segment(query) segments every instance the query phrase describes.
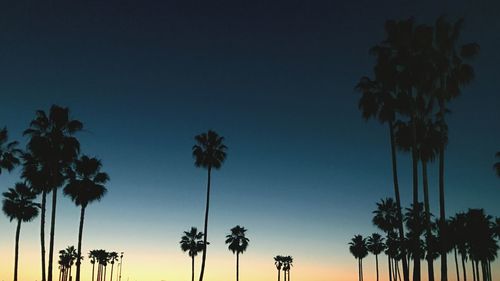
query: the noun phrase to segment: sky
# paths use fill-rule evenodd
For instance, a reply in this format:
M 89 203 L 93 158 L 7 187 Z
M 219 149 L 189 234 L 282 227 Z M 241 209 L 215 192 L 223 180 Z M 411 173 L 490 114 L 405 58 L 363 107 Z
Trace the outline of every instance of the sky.
M 496 12 L 500 7 L 496 1 L 252 1 L 33 1 L 0 1 L 0 126 L 7 126 L 11 139 L 19 140 L 23 148 L 27 140 L 22 134 L 38 109 L 48 110 L 52 104 L 70 107 L 72 117 L 84 122 L 84 130 L 78 134 L 84 154 L 102 159 L 103 169 L 111 178 L 105 199 L 87 208 L 82 252 L 100 248 L 124 253 L 122 277 L 124 281 L 181 281 L 190 279 L 190 259 L 178 246 L 182 232 L 195 225 L 202 230 L 205 204 L 206 171 L 195 167 L 191 152 L 195 135 L 213 129 L 223 136 L 228 147 L 228 157 L 222 168 L 213 172 L 206 275 L 206 281 L 227 281 L 235 279 L 235 258 L 223 242 L 230 228 L 238 224 L 248 228 L 249 247 L 240 260 L 240 281 L 272 280 L 277 277 L 272 257 L 279 254 L 294 256 L 293 280 L 327 281 L 357 281 L 357 263 L 349 253 L 347 244 L 354 234 L 368 235 L 378 231 L 370 222 L 376 201 L 393 195 L 388 131 L 375 121 L 365 122 L 357 108 L 359 94 L 353 89 L 361 76 L 372 75 L 374 59 L 367 51 L 384 38 L 385 20 L 415 17 L 416 22 L 432 24 L 439 15 L 445 14 L 451 19 L 465 17 L 462 42 L 478 42 L 481 47 L 480 55 L 473 61 L 477 77 L 451 105 L 452 112 L 448 117 L 450 133 L 446 159 L 447 211 L 449 215 L 472 208 L 484 208 L 489 215 L 500 216 L 500 186 L 492 168 L 495 152 L 500 151 L 500 81 L 496 70 L 500 61 L 500 22 Z M 40 280 L 39 220 L 22 225 L 20 251 L 20 281 Z M 55 245 L 56 251 L 77 243 L 79 211 L 68 198 L 58 197 Z M 0 218 L 0 281 L 12 277 L 15 227 L 3 214 Z M 411 200 L 410 155 L 398 154 L 402 202 L 407 207 Z M 436 165 L 430 165 L 431 211 L 438 212 Z M 0 190 L 5 190 L 19 180 L 19 169 L 0 176 Z M 370 256 L 364 260 L 366 281 L 375 280 L 374 258 Z M 82 265 L 83 280 L 91 280 L 91 266 L 87 258 Z M 493 263 L 494 279 L 500 278 L 500 262 Z M 381 258 L 381 273 L 385 279 L 387 263 Z M 450 280 L 454 280 L 453 262 L 450 257 Z M 198 275 L 200 262 L 198 257 L 196 271 Z

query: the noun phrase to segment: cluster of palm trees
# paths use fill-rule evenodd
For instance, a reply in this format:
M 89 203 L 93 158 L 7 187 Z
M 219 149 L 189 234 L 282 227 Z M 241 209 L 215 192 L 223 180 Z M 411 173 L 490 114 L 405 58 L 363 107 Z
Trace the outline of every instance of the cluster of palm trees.
M 36 111 L 35 116 L 23 134 L 29 138 L 24 151 L 18 148 L 19 142 L 9 142 L 6 128 L 0 130 L 0 175 L 3 170 L 12 171 L 16 166 L 21 165 L 21 176 L 22 182 L 18 183 L 3 194 L 3 212 L 12 220 L 17 220 L 14 272 L 14 281 L 17 281 L 18 261 L 18 247 L 21 222 L 31 221 L 40 214 L 41 275 L 41 281 L 53 281 L 53 259 L 57 200 L 58 190 L 63 187 L 63 191 L 81 210 L 76 261 L 76 281 L 80 281 L 81 249 L 85 211 L 88 204 L 99 200 L 105 195 L 107 190 L 104 186 L 109 179 L 108 175 L 101 171 L 101 164 L 100 160 L 80 154 L 80 142 L 74 135 L 83 129 L 83 124 L 78 120 L 70 118 L 70 113 L 68 108 L 53 105 L 48 112 L 41 110 Z M 52 194 L 48 263 L 46 268 L 45 225 L 47 195 Z M 34 202 L 37 196 L 41 197 L 41 203 Z
M 474 69 L 468 62 L 479 52 L 479 45 L 475 43 L 459 44 L 463 18 L 451 23 L 441 15 L 433 25 L 417 24 L 412 19 L 396 21 L 390 20 L 385 23 L 386 38 L 370 50 L 375 55 L 374 78 L 362 77 L 356 88 L 362 95 L 358 105 L 364 119 L 376 119 L 388 126 L 389 130 L 397 227 L 393 236 L 398 242 L 410 238 L 409 243 L 418 244 L 420 231 L 405 233 L 404 223 L 423 228 L 425 243 L 430 246 L 436 243 L 432 239 L 433 227 L 436 227 L 441 241 L 449 241 L 451 233 L 447 233 L 445 205 L 445 151 L 448 140 L 448 128 L 445 117 L 450 112 L 449 103 L 461 94 L 462 88 L 474 79 Z M 413 281 L 421 281 L 420 263 L 423 256 L 428 263 L 428 281 L 434 281 L 433 259 L 441 257 L 440 280 L 447 281 L 447 249 L 442 245 L 436 245 L 437 253 L 433 255 L 427 255 L 418 247 L 412 247 L 409 253 L 407 247 L 402 247 L 401 260 L 404 281 L 410 281 L 409 256 L 413 257 Z M 412 164 L 412 205 L 410 209 L 414 216 L 422 216 L 422 223 L 418 220 L 404 220 L 400 197 L 396 155 L 398 149 L 410 153 Z M 428 164 L 438 160 L 438 181 L 439 215 L 437 224 L 432 223 L 431 218 L 428 170 Z M 420 203 L 419 179 L 421 175 L 423 195 L 423 204 Z M 422 170 L 419 174 L 419 164 Z
M 78 257 L 77 252 L 74 246 L 70 246 L 65 249 L 59 251 L 59 267 L 60 271 L 59 276 L 59 281 L 65 281 L 72 280 L 72 277 L 71 270 L 74 264 Z
M 205 245 L 209 245 L 209 242 L 205 242 L 203 233 L 198 231 L 196 227 L 191 227 L 190 231 L 184 231 L 184 234 L 181 238 L 180 244 L 182 251 L 187 252 L 191 260 L 192 273 L 191 276 L 192 281 L 194 281 L 194 264 L 195 258 L 198 254 L 198 253 L 204 251 Z M 246 236 L 247 229 L 238 225 L 230 229 L 230 234 L 226 235 L 225 243 L 228 244 L 228 248 L 232 253 L 236 255 L 236 281 L 240 280 L 239 279 L 239 255 L 246 251 L 249 244 L 249 240 Z
M 293 257 L 289 256 L 278 255 L 274 257 L 275 265 L 277 269 L 278 273 L 277 277 L 278 281 L 280 281 L 281 270 L 283 272 L 284 281 L 290 281 L 290 270 L 293 265 Z
M 417 257 L 413 255 L 415 248 L 419 248 L 422 254 L 419 258 L 427 260 L 436 260 L 444 247 L 446 254 L 453 252 L 455 259 L 455 265 L 457 281 L 463 276 L 463 280 L 467 281 L 467 262 L 471 261 L 473 281 L 492 281 L 491 263 L 496 259 L 500 240 L 500 217 L 495 220 L 481 209 L 470 209 L 465 213 L 459 213 L 447 220 L 446 225 L 448 235 L 446 239 L 439 235 L 438 221 L 433 221 L 431 227 L 432 231 L 429 238 L 426 230 L 423 207 L 406 209 L 404 217 L 405 229 L 409 234 L 401 241 L 397 234 L 398 223 L 397 206 L 392 198 L 388 198 L 377 204 L 377 208 L 374 212 L 373 224 L 386 234 L 385 239 L 382 235 L 375 233 L 364 239 L 362 235 L 355 235 L 349 244 L 349 250 L 358 261 L 359 271 L 359 280 L 363 280 L 362 260 L 371 252 L 376 258 L 376 264 L 377 280 L 379 280 L 378 259 L 378 254 L 385 253 L 388 259 L 388 266 L 389 280 L 401 280 L 399 265 L 403 258 L 413 260 Z M 461 255 L 462 273 L 461 275 L 457 255 Z M 419 240 L 414 241 L 415 237 Z
M 88 255 L 90 262 L 92 265 L 92 281 L 96 280 L 99 281 L 106 281 L 107 272 L 107 268 L 108 264 L 111 264 L 111 271 L 109 276 L 109 280 L 112 281 L 113 279 L 114 264 L 120 259 L 120 263 L 119 264 L 121 273 L 121 265 L 122 265 L 121 261 L 123 257 L 123 252 L 120 256 L 116 251 L 108 252 L 102 249 L 97 249 L 95 250 L 91 250 Z M 97 262 L 97 272 L 95 272 L 95 266 Z

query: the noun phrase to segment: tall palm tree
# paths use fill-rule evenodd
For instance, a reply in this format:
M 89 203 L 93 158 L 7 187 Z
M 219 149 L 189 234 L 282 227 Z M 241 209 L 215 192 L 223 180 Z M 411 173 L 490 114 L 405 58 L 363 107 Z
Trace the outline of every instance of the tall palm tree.
M 101 170 L 102 165 L 100 160 L 86 156 L 83 156 L 79 159 L 75 160 L 73 167 L 67 171 L 69 180 L 64 189 L 64 194 L 70 197 L 71 199 L 76 205 L 81 207 L 78 241 L 77 252 L 77 256 L 81 257 L 81 247 L 82 241 L 84 220 L 86 207 L 91 203 L 95 201 L 100 201 L 107 191 L 106 187 L 103 185 L 109 180 L 109 176 Z M 80 281 L 80 271 L 81 261 L 77 259 L 76 266 L 76 281 Z
M 359 281 L 362 281 L 363 279 L 362 259 L 366 257 L 368 255 L 368 251 L 366 243 L 366 239 L 364 239 L 362 235 L 355 235 L 349 243 L 350 246 L 349 249 L 351 253 L 358 261 L 358 267 Z
M 234 253 L 232 254 L 236 254 L 236 281 L 240 280 L 239 279 L 239 255 L 246 251 L 248 246 L 249 240 L 245 235 L 247 229 L 238 225 L 230 229 L 231 233 L 226 235 L 226 239 L 225 244 L 229 244 L 228 249 Z
M 479 45 L 475 43 L 469 43 L 459 46 L 459 38 L 463 26 L 464 20 L 460 19 L 453 23 L 448 22 L 444 16 L 440 16 L 435 23 L 434 42 L 436 53 L 436 64 L 438 76 L 437 78 L 438 88 L 435 92 L 439 109 L 439 113 L 437 117 L 441 127 L 441 132 L 444 136 L 448 130 L 445 119 L 445 114 L 447 111 L 447 103 L 460 95 L 461 88 L 470 82 L 474 77 L 474 71 L 471 65 L 465 63 L 465 60 L 473 58 L 479 51 Z M 439 191 L 440 213 L 440 225 L 442 234 L 445 240 L 447 234 L 443 232 L 444 228 L 443 225 L 446 219 L 445 211 L 444 172 L 444 162 L 445 142 L 440 145 L 439 158 Z M 446 254 L 442 250 L 441 255 L 441 281 L 447 281 L 447 267 Z
M 38 176 L 43 176 L 43 180 L 37 181 L 47 184 L 42 192 L 41 240 L 42 256 L 42 265 L 44 262 L 44 239 L 45 207 L 45 198 L 47 191 L 52 191 L 52 197 L 51 224 L 50 232 L 49 251 L 47 280 L 52 281 L 52 275 L 55 227 L 56 208 L 57 204 L 57 189 L 63 185 L 65 180 L 64 172 L 76 158 L 80 148 L 79 141 L 73 136 L 84 127 L 80 121 L 70 119 L 69 109 L 52 104 L 48 114 L 42 110 L 38 110 L 28 129 L 24 131 L 24 135 L 28 135 L 30 138 L 27 146 L 32 162 L 27 165 L 36 172 L 34 174 Z M 42 269 L 42 281 L 46 280 Z M 27 173 L 28 181 L 30 173 Z
M 283 266 L 284 278 L 285 276 L 284 281 L 290 281 L 290 270 L 293 265 L 293 258 L 290 256 L 284 256 L 283 259 Z
M 494 168 L 496 172 L 497 176 L 499 176 L 500 177 L 500 160 L 499 161 L 498 163 L 497 161 L 494 165 Z M 496 158 L 499 158 L 500 159 L 500 154 L 500 152 L 497 152 L 496 154 Z
M 108 259 L 111 265 L 110 281 L 114 280 L 113 279 L 113 271 L 114 263 L 119 260 L 117 259 L 119 258 L 118 253 L 113 251 L 108 254 Z
M 282 272 L 280 272 L 283 266 L 283 263 L 284 257 L 280 255 L 278 255 L 274 257 L 275 265 L 277 269 L 278 273 L 278 281 L 280 281 L 280 273 Z
M 188 252 L 189 257 L 191 257 L 192 281 L 194 281 L 194 264 L 195 258 L 198 253 L 202 251 L 204 247 L 204 243 L 202 239 L 203 237 L 203 233 L 198 231 L 196 227 L 191 227 L 190 231 L 184 231 L 184 235 L 181 238 L 180 244 L 181 248 L 184 252 Z
M 378 256 L 385 248 L 384 240 L 381 235 L 377 233 L 373 233 L 372 235 L 367 238 L 367 247 L 368 251 L 375 255 L 376 261 L 376 273 L 377 279 L 375 280 L 379 281 L 379 273 L 378 260 Z
M 14 272 L 14 281 L 18 281 L 18 267 L 19 245 L 19 239 L 22 222 L 31 222 L 38 214 L 39 204 L 32 202 L 36 198 L 36 194 L 32 192 L 28 186 L 22 183 L 17 183 L 14 188 L 9 188 L 8 191 L 3 193 L 3 211 L 10 221 L 17 220 L 17 224 L 15 240 L 15 249 Z
M 207 238 L 208 220 L 210 196 L 211 171 L 213 167 L 215 169 L 220 169 L 227 156 L 227 148 L 224 144 L 224 137 L 219 136 L 215 131 L 209 130 L 208 132 L 195 136 L 196 143 L 192 148 L 192 153 L 195 160 L 195 166 L 207 169 L 208 174 L 207 181 L 207 189 L 206 204 L 204 224 L 204 245 L 207 245 Z M 202 254 L 202 261 L 199 281 L 203 281 L 204 272 L 206 259 L 207 247 L 204 247 Z
M 19 142 L 15 141 L 9 142 L 8 139 L 8 132 L 5 127 L 0 130 L 0 175 L 4 169 L 10 172 L 20 163 L 19 158 L 21 151 L 16 148 Z

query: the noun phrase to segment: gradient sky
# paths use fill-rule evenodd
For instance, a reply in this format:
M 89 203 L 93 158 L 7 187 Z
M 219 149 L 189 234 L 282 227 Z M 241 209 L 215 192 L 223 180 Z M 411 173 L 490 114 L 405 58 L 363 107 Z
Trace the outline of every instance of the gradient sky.
M 370 234 L 377 230 L 370 224 L 375 202 L 392 194 L 388 132 L 376 122 L 363 122 L 356 106 L 359 95 L 352 89 L 362 75 L 371 75 L 374 62 L 367 49 L 384 39 L 383 23 L 388 19 L 404 19 L 414 15 L 418 23 L 431 23 L 443 12 L 453 19 L 463 15 L 466 20 L 462 38 L 464 42 L 475 41 L 481 45 L 481 54 L 474 62 L 477 78 L 451 106 L 453 113 L 449 116 L 450 138 L 446 161 L 447 214 L 479 206 L 495 217 L 500 215 L 500 186 L 492 168 L 495 152 L 500 150 L 500 80 L 497 73 L 500 60 L 499 1 L 399 1 L 289 1 L 46 1 L 0 1 L 0 125 L 7 126 L 13 139 L 27 142 L 21 135 L 37 109 L 48 109 L 52 103 L 70 107 L 72 116 L 84 122 L 85 130 L 79 134 L 83 153 L 102 158 L 104 171 L 110 174 L 109 193 L 102 201 L 88 207 L 84 231 L 83 252 L 98 248 L 125 252 L 122 281 L 180 281 L 190 279 L 190 260 L 177 245 L 182 232 L 192 226 L 202 227 L 205 202 L 206 172 L 193 166 L 191 151 L 194 135 L 212 128 L 223 135 L 229 148 L 227 161 L 221 170 L 214 172 L 209 229 L 209 247 L 206 274 L 206 281 L 228 281 L 234 279 L 234 257 L 224 244 L 224 236 L 237 223 L 249 229 L 250 246 L 241 259 L 241 281 L 274 280 L 276 273 L 272 257 L 280 253 L 294 256 L 292 279 L 315 281 L 357 281 L 357 265 L 346 244 L 354 234 Z M 23 226 L 21 234 L 20 281 L 39 280 L 39 220 Z M 76 244 L 80 211 L 66 198 L 60 197 L 56 225 L 56 250 Z M 2 215 L 0 219 L 0 280 L 8 280 L 12 277 L 15 226 Z M 409 155 L 400 154 L 399 159 L 403 204 L 409 204 L 411 197 Z M 437 166 L 431 165 L 431 211 L 437 212 Z M 0 189 L 5 190 L 18 180 L 19 173 L 0 175 Z M 374 281 L 374 258 L 370 256 L 365 260 L 365 280 Z M 91 264 L 86 259 L 82 267 L 84 280 L 90 280 Z M 500 262 L 493 264 L 494 279 L 500 277 Z M 380 263 L 384 275 L 386 264 L 384 258 Z M 453 263 L 449 275 L 454 280 Z

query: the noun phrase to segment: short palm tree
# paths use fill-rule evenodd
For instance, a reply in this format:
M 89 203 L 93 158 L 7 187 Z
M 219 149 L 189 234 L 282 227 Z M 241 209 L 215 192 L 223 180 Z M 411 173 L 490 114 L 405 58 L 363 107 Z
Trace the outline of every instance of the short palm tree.
M 9 142 L 8 139 L 8 132 L 6 128 L 0 129 L 0 175 L 3 170 L 11 171 L 20 163 L 19 158 L 21 151 L 16 148 L 19 142 L 15 141 Z
M 230 229 L 231 233 L 226 236 L 226 241 L 224 243 L 229 244 L 228 249 L 234 253 L 232 254 L 236 254 L 236 281 L 240 280 L 239 279 L 239 254 L 243 253 L 247 249 L 249 241 L 249 239 L 245 237 L 245 232 L 248 230 L 238 225 Z
M 359 281 L 362 281 L 363 279 L 362 259 L 366 257 L 368 255 L 368 251 L 366 243 L 366 239 L 361 235 L 355 235 L 349 243 L 349 249 L 351 253 L 358 261 L 358 269 Z
M 192 153 L 195 160 L 195 166 L 207 169 L 208 174 L 207 183 L 207 189 L 206 204 L 204 226 L 204 245 L 208 245 L 207 242 L 208 217 L 209 211 L 210 194 L 211 172 L 212 168 L 216 169 L 220 169 L 227 156 L 227 148 L 224 142 L 224 137 L 219 136 L 215 131 L 209 130 L 208 132 L 195 136 L 196 143 L 192 148 Z M 203 281 L 204 272 L 206 259 L 207 247 L 204 247 L 202 254 L 202 261 L 199 281 Z
M 280 273 L 282 272 L 280 272 L 283 266 L 283 263 L 284 257 L 280 255 L 278 255 L 274 257 L 275 265 L 277 269 L 278 273 L 278 281 L 280 281 Z
M 14 188 L 9 188 L 8 191 L 3 193 L 3 211 L 10 221 L 17 220 L 17 224 L 15 240 L 15 251 L 14 274 L 14 281 L 18 281 L 18 268 L 19 246 L 19 239 L 22 222 L 31 222 L 38 214 L 39 204 L 32 202 L 36 198 L 36 194 L 30 190 L 28 186 L 22 183 L 17 183 Z
M 199 252 L 203 251 L 204 246 L 203 237 L 203 233 L 198 231 L 196 227 L 191 227 L 190 231 L 184 231 L 184 235 L 181 238 L 180 242 L 181 248 L 184 252 L 188 252 L 189 257 L 191 257 L 192 281 L 194 281 L 194 264 L 195 258 Z
M 377 233 L 373 233 L 372 235 L 367 238 L 367 247 L 368 251 L 374 255 L 375 255 L 376 261 L 376 273 L 377 279 L 375 280 L 379 281 L 379 274 L 378 259 L 378 255 L 382 252 L 384 251 L 385 247 L 384 240 L 381 235 Z
M 42 188 L 41 227 L 42 276 L 42 281 L 45 281 L 45 242 L 44 235 L 45 213 L 45 197 L 48 192 L 52 192 L 51 223 L 49 245 L 49 251 L 47 280 L 52 281 L 52 275 L 55 229 L 57 198 L 57 189 L 63 185 L 66 179 L 64 173 L 65 171 L 76 158 L 79 152 L 80 146 L 78 139 L 73 136 L 84 127 L 80 121 L 70 119 L 70 114 L 68 108 L 52 105 L 48 114 L 42 110 L 38 110 L 35 117 L 31 122 L 29 128 L 24 131 L 24 135 L 30 136 L 27 147 L 32 163 L 27 163 L 33 173 L 24 173 L 29 182 L 31 175 L 41 176 L 43 180 L 36 180 L 47 185 Z
M 119 257 L 117 252 L 113 251 L 113 252 L 108 253 L 108 258 L 109 262 L 111 265 L 110 281 L 114 280 L 113 279 L 113 271 L 114 263 L 119 260 L 118 259 Z
M 95 201 L 99 201 L 106 194 L 107 190 L 104 185 L 109 179 L 108 175 L 100 170 L 102 166 L 100 160 L 86 156 L 83 156 L 74 162 L 73 168 L 68 171 L 69 182 L 64 189 L 64 194 L 69 196 L 76 205 L 81 207 L 81 213 L 80 220 L 78 241 L 77 256 L 81 257 L 81 248 L 83 232 L 83 227 L 86 207 L 91 203 Z M 80 268 L 81 262 L 77 259 L 76 266 L 76 281 L 80 281 Z

